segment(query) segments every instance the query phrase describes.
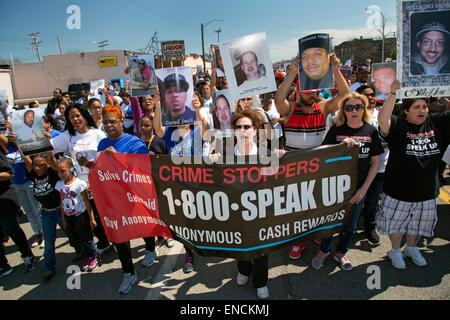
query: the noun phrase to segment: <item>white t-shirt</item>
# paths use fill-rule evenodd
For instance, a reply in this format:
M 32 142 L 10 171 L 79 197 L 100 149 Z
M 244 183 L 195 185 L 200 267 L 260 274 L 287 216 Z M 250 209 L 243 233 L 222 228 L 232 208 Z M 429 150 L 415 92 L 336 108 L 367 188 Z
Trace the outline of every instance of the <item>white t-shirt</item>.
M 82 196 L 82 192 L 88 188 L 86 182 L 76 178 L 73 184 L 67 185 L 61 180 L 56 183 L 55 189 L 60 192 L 62 205 L 65 215 L 70 216 L 78 216 L 82 214 L 86 209 Z
M 106 134 L 102 130 L 91 128 L 87 133 L 83 134 L 76 132 L 75 136 L 71 136 L 68 131 L 65 131 L 61 134 L 50 140 L 53 146 L 55 153 L 64 152 L 68 152 L 73 161 L 76 172 L 76 176 L 87 183 L 88 182 L 89 168 L 78 165 L 77 157 L 83 156 L 92 161 L 94 160 L 97 154 L 97 148 L 99 143 L 102 139 L 106 138 Z
M 380 165 L 378 171 L 378 173 L 384 173 L 388 161 L 389 155 L 389 150 L 387 142 L 380 135 L 380 139 L 384 150 L 384 153 L 380 154 Z M 375 108 L 370 119 L 370 124 L 374 126 L 374 127 L 378 129 L 379 124 L 378 123 L 378 115 L 379 111 Z
M 275 118 L 280 118 L 280 115 L 277 110 L 273 99 L 269 111 L 266 112 L 271 120 Z M 278 122 L 279 123 L 274 123 L 274 130 L 276 135 L 275 137 L 276 139 L 280 138 L 283 135 L 282 128 L 281 124 Z

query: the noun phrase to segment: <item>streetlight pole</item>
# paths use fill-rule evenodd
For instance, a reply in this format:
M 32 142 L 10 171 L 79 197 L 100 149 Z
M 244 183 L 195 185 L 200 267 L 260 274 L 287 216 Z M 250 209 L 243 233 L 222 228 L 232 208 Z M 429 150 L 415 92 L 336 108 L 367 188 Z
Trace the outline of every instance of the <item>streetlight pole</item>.
M 376 6 L 370 6 L 364 10 L 369 11 L 376 11 L 381 15 L 382 21 L 381 31 L 378 29 L 382 36 L 382 57 L 381 61 L 383 64 L 384 60 L 385 42 L 385 30 L 386 20 L 381 10 Z
M 207 71 L 206 70 L 205 54 L 204 47 L 204 31 L 207 25 L 213 22 L 218 21 L 225 21 L 220 19 L 214 19 L 216 20 L 212 20 L 206 23 L 205 24 L 201 23 L 201 30 L 202 46 L 202 50 L 203 68 L 203 72 Z

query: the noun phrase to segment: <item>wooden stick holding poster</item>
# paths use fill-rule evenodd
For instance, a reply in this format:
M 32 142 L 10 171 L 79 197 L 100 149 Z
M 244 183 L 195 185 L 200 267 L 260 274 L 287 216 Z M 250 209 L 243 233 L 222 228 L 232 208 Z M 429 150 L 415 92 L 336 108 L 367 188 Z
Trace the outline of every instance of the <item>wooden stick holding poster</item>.
M 397 0 L 397 27 L 399 31 L 397 47 L 397 75 L 402 87 L 396 95 L 400 98 L 408 98 L 429 97 L 450 96 L 450 0 L 439 0 L 415 1 Z

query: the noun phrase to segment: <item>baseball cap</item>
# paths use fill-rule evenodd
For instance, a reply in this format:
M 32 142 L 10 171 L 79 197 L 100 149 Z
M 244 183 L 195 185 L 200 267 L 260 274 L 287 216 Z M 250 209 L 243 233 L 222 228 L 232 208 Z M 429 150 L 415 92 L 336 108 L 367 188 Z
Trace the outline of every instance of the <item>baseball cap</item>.
M 177 88 L 181 88 L 182 90 L 186 92 L 189 88 L 189 84 L 185 79 L 185 78 L 182 74 L 178 74 L 174 73 L 169 75 L 164 79 L 164 86 L 166 89 L 172 86 L 176 86 Z
M 423 35 L 428 32 L 433 31 L 438 31 L 443 33 L 447 36 L 450 36 L 450 33 L 449 33 L 444 25 L 440 23 L 435 21 L 431 21 L 423 25 L 419 32 L 416 35 L 416 41 L 420 41 Z

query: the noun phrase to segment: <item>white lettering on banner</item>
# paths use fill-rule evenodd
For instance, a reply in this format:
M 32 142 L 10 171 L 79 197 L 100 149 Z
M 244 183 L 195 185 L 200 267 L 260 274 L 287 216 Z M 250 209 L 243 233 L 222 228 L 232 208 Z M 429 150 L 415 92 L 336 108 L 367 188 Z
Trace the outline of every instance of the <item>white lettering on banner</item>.
M 120 173 L 114 172 L 110 172 L 109 170 L 103 171 L 99 169 L 100 170 L 97 170 L 98 177 L 100 182 L 109 181 L 122 181 L 128 183 L 135 183 L 152 184 L 152 180 L 151 176 L 148 175 L 135 173 L 136 172 L 123 171 L 121 175 L 118 174 Z
M 180 226 L 174 226 L 170 225 L 169 228 L 175 232 L 180 236 L 185 239 L 191 241 L 198 241 L 202 242 L 223 244 L 225 243 L 231 245 L 238 245 L 242 244 L 241 232 L 218 231 L 204 230 L 191 229 L 186 227 Z
M 287 224 L 278 225 L 271 227 L 265 228 L 261 228 L 259 231 L 259 240 L 262 241 L 288 236 L 289 236 L 289 223 L 285 223 Z
M 162 220 L 149 216 L 136 216 L 128 217 L 122 216 L 122 226 L 125 226 L 137 224 L 158 224 L 165 227 L 166 225 Z
M 131 194 L 132 193 L 127 192 L 127 197 L 130 203 L 140 203 L 144 204 L 147 208 L 152 210 L 156 210 L 156 199 L 151 200 L 149 199 L 146 201 L 139 197 L 139 196 Z
M 338 176 L 334 176 L 327 178 L 322 178 L 322 198 L 324 206 L 330 206 L 336 203 L 342 203 L 344 200 L 344 193 L 349 190 L 350 190 L 351 182 L 350 176 L 346 175 L 342 175 Z
M 311 230 L 318 227 L 319 226 L 337 220 L 343 220 L 345 216 L 345 210 L 341 210 L 332 214 L 330 214 L 326 216 L 317 217 L 294 222 L 293 229 L 293 234 L 307 232 L 305 231 Z
M 118 230 L 118 224 L 117 220 L 112 220 L 105 216 L 104 218 L 105 224 L 106 227 L 111 228 L 117 230 Z

